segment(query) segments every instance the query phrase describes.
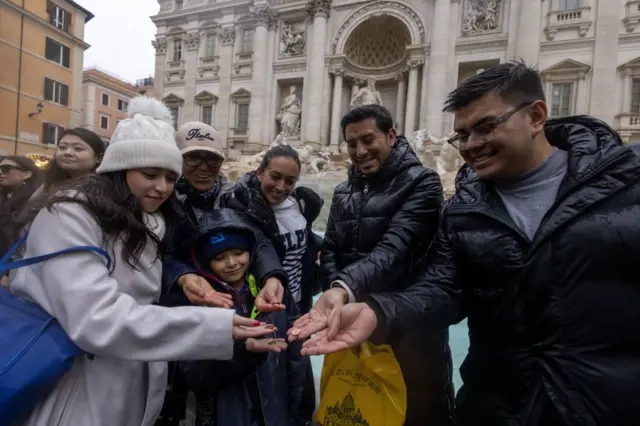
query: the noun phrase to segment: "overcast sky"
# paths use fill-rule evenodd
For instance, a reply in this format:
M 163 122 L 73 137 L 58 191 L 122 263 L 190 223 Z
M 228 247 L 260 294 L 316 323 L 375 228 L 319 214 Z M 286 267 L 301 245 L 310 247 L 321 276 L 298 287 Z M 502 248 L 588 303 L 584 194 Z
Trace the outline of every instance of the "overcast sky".
M 75 0 L 96 16 L 85 26 L 85 41 L 92 46 L 85 52 L 84 63 L 85 68 L 96 66 L 128 81 L 133 83 L 137 79 L 153 76 L 155 64 L 155 53 L 151 44 L 157 28 L 149 18 L 160 10 L 157 0 Z

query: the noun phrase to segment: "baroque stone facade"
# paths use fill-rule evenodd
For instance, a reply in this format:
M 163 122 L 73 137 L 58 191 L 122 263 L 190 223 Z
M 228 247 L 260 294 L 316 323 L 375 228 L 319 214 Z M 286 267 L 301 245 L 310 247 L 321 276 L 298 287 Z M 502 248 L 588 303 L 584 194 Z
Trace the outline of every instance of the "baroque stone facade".
M 400 132 L 409 135 L 421 128 L 438 137 L 453 130 L 452 116 L 440 112 L 447 93 L 470 76 L 506 60 L 521 58 L 541 69 L 551 115 L 592 114 L 612 124 L 626 141 L 640 141 L 640 0 L 404 0 L 342 1 L 336 4 L 330 0 L 256 0 L 250 1 L 160 0 L 160 13 L 152 18 L 157 27 L 155 89 L 173 110 L 178 124 L 193 120 L 208 121 L 217 128 L 230 146 L 249 152 L 261 150 L 282 132 L 302 144 L 308 141 L 336 145 L 341 141 L 339 121 L 355 95 L 372 80 L 382 103 L 392 111 Z M 300 109 L 299 127 L 290 127 Z M 299 100 L 289 110 L 292 92 Z M 285 109 L 293 114 L 282 120 Z

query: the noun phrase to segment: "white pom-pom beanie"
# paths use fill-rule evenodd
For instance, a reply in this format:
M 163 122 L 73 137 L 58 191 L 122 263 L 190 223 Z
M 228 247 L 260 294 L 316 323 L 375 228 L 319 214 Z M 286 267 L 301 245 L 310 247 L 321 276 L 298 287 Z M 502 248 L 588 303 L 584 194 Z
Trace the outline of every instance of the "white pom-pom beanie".
M 131 100 L 128 109 L 128 118 L 123 120 L 117 125 L 100 165 L 97 169 L 96 173 L 102 173 L 142 168 L 158 168 L 172 171 L 178 174 L 182 174 L 182 156 L 175 142 L 175 131 L 170 110 L 160 101 L 153 98 L 140 96 Z

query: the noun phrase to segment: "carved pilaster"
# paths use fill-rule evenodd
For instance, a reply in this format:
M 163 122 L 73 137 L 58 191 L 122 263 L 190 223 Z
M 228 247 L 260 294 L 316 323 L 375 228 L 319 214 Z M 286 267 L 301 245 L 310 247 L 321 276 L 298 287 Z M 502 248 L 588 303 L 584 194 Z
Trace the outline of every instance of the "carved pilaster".
M 250 13 L 256 18 L 256 25 L 262 25 L 268 28 L 274 26 L 277 21 L 277 13 L 267 5 L 259 5 L 261 6 L 250 7 Z
M 165 55 L 167 51 L 167 39 L 163 37 L 160 37 L 153 41 L 152 40 L 152 44 L 156 51 L 156 55 Z
M 235 43 L 236 33 L 236 28 L 232 27 L 219 28 L 217 35 L 219 39 L 222 46 L 228 45 L 232 45 Z
M 414 59 L 410 59 L 407 61 L 407 65 L 410 69 L 414 68 L 417 68 L 424 64 L 424 60 L 423 59 L 419 59 L 413 58 Z
M 313 17 L 320 15 L 326 18 L 329 16 L 332 4 L 332 0 L 308 0 L 308 5 L 307 10 L 310 18 L 313 19 Z
M 344 68 L 340 67 L 335 67 L 330 70 L 330 72 L 334 77 L 337 76 L 344 76 L 345 74 L 345 72 Z
M 186 49 L 189 50 L 196 50 L 199 48 L 200 40 L 200 35 L 197 33 L 188 33 L 185 39 L 186 45 Z

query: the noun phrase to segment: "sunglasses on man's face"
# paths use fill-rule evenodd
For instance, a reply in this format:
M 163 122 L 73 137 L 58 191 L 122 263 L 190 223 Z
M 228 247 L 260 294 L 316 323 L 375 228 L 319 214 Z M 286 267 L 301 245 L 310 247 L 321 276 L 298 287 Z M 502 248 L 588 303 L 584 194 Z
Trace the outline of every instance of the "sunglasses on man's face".
M 13 170 L 22 170 L 22 171 L 24 170 L 20 168 L 12 165 L 0 165 L 0 173 L 7 174 L 11 172 Z
M 197 155 L 195 156 L 187 155 L 183 157 L 184 164 L 190 167 L 195 168 L 199 166 L 204 163 L 211 168 L 219 166 L 223 160 L 216 156 L 201 156 Z

